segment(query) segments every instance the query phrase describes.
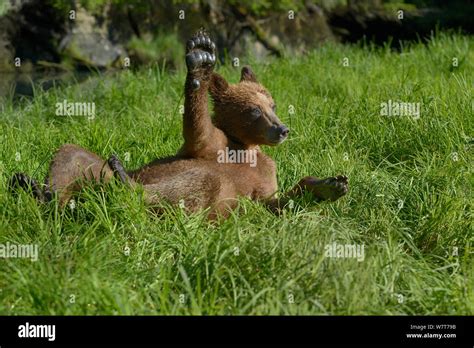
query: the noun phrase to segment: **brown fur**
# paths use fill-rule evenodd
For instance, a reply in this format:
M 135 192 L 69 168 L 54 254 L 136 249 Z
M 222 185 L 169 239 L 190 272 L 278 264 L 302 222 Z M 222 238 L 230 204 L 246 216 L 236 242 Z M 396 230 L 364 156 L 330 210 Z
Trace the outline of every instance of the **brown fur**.
M 192 69 L 188 67 L 188 73 L 185 84 L 185 110 L 183 120 L 183 130 L 184 144 L 175 156 L 156 160 L 139 169 L 128 172 L 131 185 L 142 185 L 145 192 L 147 203 L 158 206 L 165 201 L 175 205 L 183 202 L 188 211 L 193 212 L 209 208 L 209 218 L 225 217 L 236 205 L 238 197 L 246 197 L 259 201 L 264 201 L 272 211 L 279 212 L 287 198 L 300 195 L 305 191 L 313 192 L 317 200 L 338 198 L 347 191 L 347 178 L 340 177 L 321 180 L 310 177 L 305 178 L 281 200 L 276 198 L 277 187 L 276 166 L 273 160 L 261 151 L 259 145 L 275 145 L 284 140 L 288 131 L 275 114 L 275 103 L 270 94 L 257 80 L 249 66 L 242 69 L 240 83 L 230 84 L 222 77 L 212 71 L 213 65 L 203 65 Z M 50 166 L 49 179 L 50 188 L 58 194 L 60 204 L 64 205 L 75 191 L 79 190 L 88 181 L 109 181 L 114 174 L 105 161 L 91 152 L 76 145 L 66 144 L 57 151 Z M 256 166 L 252 167 L 247 163 L 217 163 L 219 150 L 225 151 L 226 147 L 230 150 L 254 150 L 257 154 Z M 212 121 L 208 112 L 208 92 L 211 96 L 214 104 L 215 117 Z M 195 87 L 196 79 L 199 83 L 199 89 Z
M 272 160 L 260 151 L 258 144 L 266 143 L 258 124 L 253 131 L 245 121 L 239 117 L 243 110 L 250 105 L 261 106 L 269 115 L 261 119 L 262 127 L 273 123 L 282 124 L 271 110 L 274 102 L 268 92 L 258 83 L 245 80 L 245 73 L 240 84 L 230 85 L 218 74 L 213 73 L 210 80 L 201 85 L 195 96 L 190 87 L 186 91 L 189 108 L 185 108 L 183 132 L 185 143 L 176 157 L 170 160 L 158 160 L 144 167 L 128 173 L 136 182 L 142 183 L 147 191 L 157 191 L 162 195 L 154 195 L 151 203 L 155 203 L 164 197 L 168 202 L 177 203 L 183 198 L 189 211 L 197 211 L 211 206 L 210 216 L 227 215 L 230 210 L 235 207 L 238 197 L 248 197 L 255 200 L 264 200 L 273 196 L 277 192 L 276 165 Z M 231 150 L 255 150 L 257 154 L 256 167 L 250 167 L 248 163 L 217 163 L 218 150 L 223 150 L 227 147 Z M 214 101 L 215 126 L 211 121 L 207 111 L 207 95 L 202 93 L 207 86 Z M 153 189 L 149 190 L 149 185 L 153 185 Z M 242 71 L 247 72 L 248 67 Z
M 113 177 L 113 173 L 105 161 L 95 154 L 79 146 L 72 144 L 65 144 L 58 149 L 50 165 L 49 174 L 46 181 L 49 185 L 48 189 L 57 193 L 59 202 L 62 206 L 68 202 L 74 192 L 78 192 L 87 182 L 107 182 Z

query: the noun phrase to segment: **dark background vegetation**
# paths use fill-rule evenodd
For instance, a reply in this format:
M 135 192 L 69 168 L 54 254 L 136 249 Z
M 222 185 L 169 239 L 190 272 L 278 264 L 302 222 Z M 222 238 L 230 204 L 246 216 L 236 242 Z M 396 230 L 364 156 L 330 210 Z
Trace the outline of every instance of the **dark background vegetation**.
M 377 0 L 322 0 L 306 1 L 292 0 L 228 1 L 206 0 L 197 1 L 103 0 L 0 0 L 0 73 L 3 77 L 0 83 L 0 95 L 5 95 L 16 89 L 16 93 L 31 93 L 31 89 L 21 90 L 33 79 L 48 87 L 56 76 L 63 76 L 65 72 L 101 69 L 123 68 L 125 58 L 129 58 L 131 68 L 157 63 L 161 66 L 173 69 L 182 65 L 183 42 L 200 26 L 205 26 L 216 40 L 221 61 L 249 53 L 259 58 L 264 58 L 268 55 L 293 55 L 306 52 L 328 41 L 356 42 L 362 40 L 370 41 L 378 45 L 387 44 L 398 49 L 404 40 L 414 40 L 425 41 L 434 31 L 450 29 L 470 34 L 474 32 L 474 3 L 469 0 L 442 1 L 438 0 L 389 1 Z M 21 66 L 16 67 L 13 60 L 17 57 L 21 57 Z M 288 19 L 290 11 L 294 11 L 294 20 Z M 403 19 L 399 19 L 399 10 L 403 10 Z M 180 11 L 184 11 L 184 19 L 180 18 Z M 71 10 L 76 18 L 71 19 Z

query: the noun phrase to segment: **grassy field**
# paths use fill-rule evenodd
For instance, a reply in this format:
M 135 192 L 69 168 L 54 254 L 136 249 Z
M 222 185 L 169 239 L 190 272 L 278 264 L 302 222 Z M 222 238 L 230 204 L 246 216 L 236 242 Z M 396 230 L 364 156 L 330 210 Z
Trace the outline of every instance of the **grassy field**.
M 0 259 L 0 314 L 320 314 L 325 315 L 474 314 L 473 185 L 473 114 L 474 40 L 466 37 L 441 35 L 427 45 L 417 44 L 396 53 L 390 49 L 329 44 L 303 57 L 290 57 L 251 65 L 277 102 L 279 117 L 292 129 L 289 140 L 278 147 L 263 149 L 277 161 L 280 191 L 289 190 L 303 175 L 329 176 L 342 173 L 351 178 L 349 195 L 334 203 L 313 204 L 306 198 L 277 218 L 260 205 L 243 199 L 240 211 L 218 226 L 207 223 L 201 215 L 186 216 L 178 207 L 159 217 L 149 212 L 138 193 L 114 183 L 107 187 L 86 189 L 76 200 L 76 207 L 59 210 L 55 202 L 41 206 L 24 191 L 14 198 L 7 190 L 7 181 L 13 172 L 22 171 L 43 179 L 54 150 L 64 143 L 77 143 L 104 157 L 116 152 L 130 170 L 155 158 L 173 154 L 181 145 L 181 107 L 185 70 L 170 75 L 158 68 L 101 77 L 67 88 L 52 89 L 14 106 L 7 100 L 0 105 L 0 243 L 38 244 L 38 260 L 12 258 Z M 72 102 L 96 102 L 96 118 L 55 116 L 56 103 L 66 100 Z M 384 102 L 420 103 L 420 116 L 381 116 Z M 325 246 L 334 244 L 364 246 L 364 259 L 325 257 Z M 234 83 L 239 79 L 239 69 L 226 64 L 217 70 Z

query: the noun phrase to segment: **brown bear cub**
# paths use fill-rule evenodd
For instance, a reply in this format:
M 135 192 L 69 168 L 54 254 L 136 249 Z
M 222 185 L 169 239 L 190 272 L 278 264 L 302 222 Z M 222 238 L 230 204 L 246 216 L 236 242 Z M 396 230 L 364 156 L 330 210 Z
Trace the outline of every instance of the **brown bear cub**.
M 249 66 L 242 69 L 240 83 L 230 85 L 224 78 L 213 71 L 215 63 L 215 45 L 204 31 L 199 31 L 186 44 L 186 63 L 188 71 L 185 84 L 185 99 L 183 125 L 184 144 L 175 156 L 156 160 L 139 169 L 126 172 L 117 157 L 113 155 L 107 162 L 91 152 L 76 145 L 66 144 L 59 149 L 52 160 L 44 189 L 33 180 L 22 174 L 15 174 L 10 183 L 14 186 L 31 187 L 36 197 L 45 202 L 57 195 L 60 205 L 65 205 L 74 193 L 89 181 L 107 182 L 114 176 L 131 186 L 142 185 L 147 203 L 159 207 L 160 203 L 183 204 L 187 211 L 195 212 L 208 208 L 209 220 L 227 216 L 237 205 L 238 197 L 247 197 L 264 203 L 274 212 L 278 213 L 291 198 L 311 192 L 316 201 L 327 200 L 334 201 L 348 192 L 348 178 L 342 175 L 321 180 L 314 177 L 305 177 L 291 190 L 280 198 L 276 198 L 277 188 L 276 166 L 273 160 L 261 152 L 260 145 L 278 145 L 287 138 L 289 130 L 279 119 L 275 113 L 276 105 L 270 94 L 259 82 Z M 208 92 L 214 104 L 215 115 L 212 121 L 208 111 Z

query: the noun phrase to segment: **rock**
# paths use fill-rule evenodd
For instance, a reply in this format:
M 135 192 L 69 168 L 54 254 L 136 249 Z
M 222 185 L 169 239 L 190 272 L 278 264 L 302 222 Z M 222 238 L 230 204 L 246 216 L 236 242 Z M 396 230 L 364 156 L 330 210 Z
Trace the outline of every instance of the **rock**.
M 79 32 L 72 31 L 72 32 L 66 35 L 60 44 L 60 52 L 64 56 L 71 57 L 77 64 L 89 67 L 106 68 L 113 66 L 124 54 L 124 50 L 120 46 L 112 44 L 108 39 L 95 32 L 88 34 L 79 31 Z
M 8 20 L 6 17 L 0 18 L 0 73 L 5 72 L 14 71 L 14 60 L 15 50 L 10 41 L 9 35 L 7 29 L 9 26 L 7 23 Z
M 72 27 L 61 41 L 59 45 L 59 51 L 63 57 L 69 57 L 77 64 L 83 66 L 99 68 L 107 68 L 113 66 L 120 58 L 125 56 L 125 51 L 120 45 L 114 44 L 106 37 L 106 30 L 97 25 L 95 17 L 79 6 L 76 11 L 76 18 Z

